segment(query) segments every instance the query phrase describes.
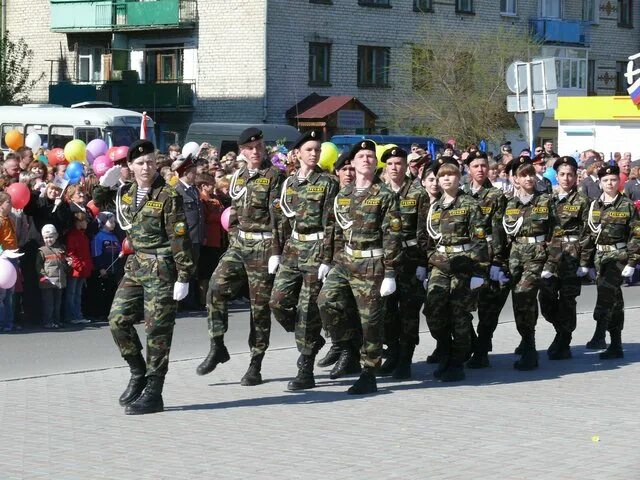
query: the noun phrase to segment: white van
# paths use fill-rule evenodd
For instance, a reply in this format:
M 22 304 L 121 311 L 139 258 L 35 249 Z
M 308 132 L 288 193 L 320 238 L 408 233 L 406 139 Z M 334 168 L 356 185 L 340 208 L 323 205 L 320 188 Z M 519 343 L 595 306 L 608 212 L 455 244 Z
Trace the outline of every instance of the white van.
M 8 131 L 15 129 L 19 130 L 25 137 L 33 131 L 41 137 L 43 147 L 49 149 L 58 147 L 63 148 L 71 139 L 79 139 L 87 143 L 96 138 L 102 139 L 110 146 L 128 146 L 140 137 L 140 130 L 142 114 L 134 111 L 114 108 L 108 102 L 85 102 L 68 108 L 57 105 L 43 104 L 29 104 L 21 106 L 0 106 L 0 145 L 3 151 L 8 151 L 8 147 L 4 141 L 5 136 Z M 147 115 L 147 136 L 155 144 L 153 122 Z
M 237 140 L 241 132 L 250 127 L 256 127 L 262 130 L 265 144 L 268 146 L 274 145 L 281 141 L 287 148 L 295 141 L 299 134 L 298 130 L 290 125 L 268 124 L 217 123 L 205 122 L 191 124 L 188 130 L 185 143 L 193 141 L 199 144 L 206 142 L 217 149 L 221 157 L 230 151 L 238 152 Z

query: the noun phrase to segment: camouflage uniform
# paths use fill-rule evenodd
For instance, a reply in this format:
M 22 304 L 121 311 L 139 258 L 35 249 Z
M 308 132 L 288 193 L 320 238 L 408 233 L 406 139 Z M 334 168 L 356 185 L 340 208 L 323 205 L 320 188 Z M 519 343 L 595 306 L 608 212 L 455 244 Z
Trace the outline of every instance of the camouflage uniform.
M 287 179 L 281 203 L 282 210 L 290 219 L 292 232 L 284 247 L 281 263 L 277 272 L 271 296 L 270 306 L 276 319 L 288 332 L 295 331 L 296 343 L 300 354 L 310 355 L 320 349 L 324 342 L 320 335 L 322 326 L 317 304 L 317 298 L 323 282 L 318 279 L 318 269 L 321 264 L 331 265 L 333 255 L 334 220 L 331 214 L 334 199 L 338 191 L 338 183 L 335 178 L 323 172 L 317 167 L 304 181 L 293 175 Z
M 317 300 L 322 320 L 335 342 L 343 327 L 339 323 L 344 317 L 345 296 L 357 304 L 363 332 L 363 344 L 361 348 L 361 361 L 365 367 L 378 367 L 381 361 L 384 323 L 384 301 L 380 295 L 380 287 L 384 277 L 395 278 L 395 270 L 400 252 L 402 227 L 400 218 L 399 203 L 394 193 L 377 177 L 369 189 L 358 196 L 353 183 L 341 189 L 336 197 L 332 211 L 338 218 L 336 224 L 335 251 L 334 266 L 328 275 Z
M 142 346 L 134 326 L 137 320 L 144 318 L 147 341 L 147 376 L 164 377 L 167 372 L 177 304 L 173 298 L 174 282 L 187 282 L 194 270 L 191 253 L 191 249 L 181 197 L 158 174 L 142 203 L 136 204 L 137 183 L 127 183 L 119 190 L 120 212 L 131 225 L 126 235 L 136 253 L 128 257 L 125 267 L 125 274 L 120 283 L 111 307 L 109 322 L 113 337 L 123 356 L 135 356 L 141 352 Z
M 424 311 L 430 332 L 442 350 L 441 365 L 449 364 L 460 367 L 471 347 L 472 312 L 474 305 L 474 297 L 470 289 L 470 281 L 472 277 L 485 278 L 488 265 L 488 252 L 482 212 L 477 201 L 460 189 L 455 199 L 448 205 L 444 205 L 442 196 L 431 206 L 427 218 L 430 225 L 430 236 L 437 232 L 441 237 L 432 238 L 429 248 L 429 263 L 431 267 Z
M 274 276 L 268 273 L 268 261 L 271 255 L 279 255 L 284 241 L 284 226 L 279 207 L 279 195 L 284 176 L 278 168 L 266 165 L 251 176 L 246 167 L 236 173 L 231 185 L 232 189 L 237 188 L 237 192 L 231 191 L 232 196 L 246 188 L 244 192 L 232 200 L 229 228 L 230 246 L 222 257 L 210 280 L 207 295 L 208 319 L 208 329 L 210 338 L 223 337 L 228 328 L 228 316 L 227 301 L 235 297 L 243 287 L 248 278 L 252 317 L 249 341 L 252 357 L 260 356 L 268 349 L 271 324 L 271 315 L 269 303 Z

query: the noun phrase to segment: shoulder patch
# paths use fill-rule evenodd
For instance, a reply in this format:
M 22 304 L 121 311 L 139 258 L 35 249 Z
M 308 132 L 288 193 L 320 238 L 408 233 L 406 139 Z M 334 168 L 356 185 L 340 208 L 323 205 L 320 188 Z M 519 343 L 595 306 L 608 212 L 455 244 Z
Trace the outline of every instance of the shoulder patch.
M 458 216 L 465 215 L 468 213 L 468 209 L 466 208 L 459 208 L 457 209 L 452 209 L 449 213 L 450 216 Z
M 321 193 L 325 191 L 325 187 L 323 186 L 319 186 L 311 185 L 306 189 L 311 193 Z
M 186 234 L 187 228 L 185 222 L 178 222 L 175 224 L 173 229 L 175 234 L 179 236 L 183 236 Z
M 440 220 L 441 216 L 441 212 L 435 212 L 433 213 L 432 213 L 430 218 L 431 218 L 432 221 L 436 221 Z
M 158 201 L 147 201 L 145 204 L 145 206 L 153 209 L 162 209 L 163 205 L 163 203 Z
M 261 178 L 257 178 L 254 183 L 258 185 L 269 185 L 270 183 L 270 178 L 263 177 Z
M 613 218 L 629 218 L 630 216 L 629 212 L 624 212 L 612 211 L 607 213 L 608 217 Z
M 565 205 L 563 209 L 563 211 L 570 212 L 578 212 L 580 208 L 579 206 L 573 205 Z
M 482 205 L 481 210 L 484 215 L 488 215 L 491 214 L 492 210 L 492 207 L 488 206 L 483 206 Z
M 378 198 L 373 197 L 375 198 L 370 198 L 365 200 L 363 203 L 363 205 L 368 206 L 376 206 L 381 204 L 381 200 L 382 199 Z
M 541 207 L 533 207 L 532 212 L 532 213 L 536 214 L 544 214 L 548 213 L 548 207 L 544 206 L 539 206 Z
M 414 199 L 406 199 L 400 201 L 400 206 L 403 207 L 417 206 L 417 201 Z
M 132 199 L 131 195 L 128 194 L 130 193 L 125 193 L 125 194 L 121 196 L 121 198 L 122 202 L 129 205 L 132 204 Z
M 506 209 L 505 214 L 509 216 L 521 215 L 521 210 L 518 208 L 508 208 L 510 209 Z

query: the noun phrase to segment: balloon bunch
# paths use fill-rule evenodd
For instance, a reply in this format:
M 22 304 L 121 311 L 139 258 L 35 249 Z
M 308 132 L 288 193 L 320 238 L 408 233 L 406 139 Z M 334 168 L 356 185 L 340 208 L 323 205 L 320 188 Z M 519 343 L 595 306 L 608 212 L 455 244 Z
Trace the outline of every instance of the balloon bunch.
M 67 167 L 65 174 L 65 179 L 69 181 L 69 184 L 74 185 L 78 183 L 84 174 L 84 166 L 81 162 L 77 161 L 72 161 Z

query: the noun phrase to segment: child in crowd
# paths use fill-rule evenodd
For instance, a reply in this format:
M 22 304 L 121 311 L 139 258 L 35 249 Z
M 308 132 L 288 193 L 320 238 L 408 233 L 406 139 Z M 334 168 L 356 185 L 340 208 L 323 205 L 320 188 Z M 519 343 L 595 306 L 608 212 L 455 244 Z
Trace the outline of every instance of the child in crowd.
M 68 267 L 64 249 L 57 243 L 58 237 L 57 229 L 51 223 L 43 226 L 41 232 L 44 244 L 39 250 L 36 260 L 36 270 L 39 276 L 39 284 L 41 296 L 42 308 L 42 319 L 43 327 L 48 329 L 61 327 L 61 308 L 62 292 L 66 285 L 66 272 Z
M 90 320 L 84 319 L 81 310 L 82 291 L 86 283 L 86 279 L 91 276 L 93 268 L 93 264 L 90 252 L 90 241 L 86 234 L 87 225 L 88 225 L 87 215 L 83 212 L 77 212 L 73 214 L 73 226 L 67 233 L 66 238 L 67 254 L 69 258 L 69 264 L 71 268 L 67 280 L 67 286 L 65 296 L 65 313 L 66 321 L 73 324 L 83 324 L 90 323 Z
M 18 242 L 16 230 L 16 223 L 12 213 L 12 206 L 11 197 L 5 192 L 0 192 L 0 246 L 3 250 L 18 249 Z M 3 332 L 12 332 L 14 324 L 13 299 L 14 286 L 10 289 L 0 289 L 0 327 Z M 14 266 L 17 266 L 17 262 L 13 261 Z
M 114 214 L 107 211 L 98 213 L 98 221 L 100 230 L 91 242 L 91 253 L 94 269 L 89 290 L 92 294 L 87 306 L 95 318 L 102 321 L 107 318 L 119 281 L 123 275 L 123 260 L 119 260 L 119 255 L 121 251 L 121 244 L 114 232 L 116 221 Z

